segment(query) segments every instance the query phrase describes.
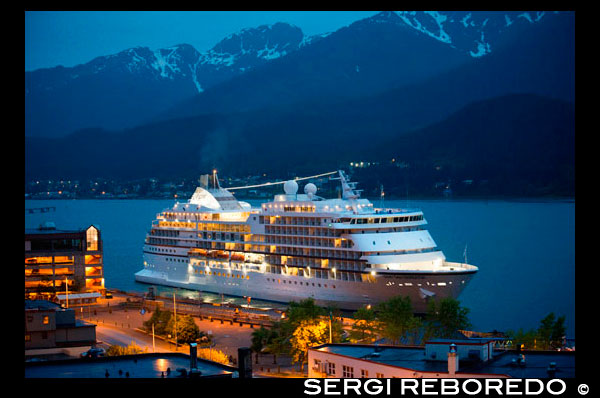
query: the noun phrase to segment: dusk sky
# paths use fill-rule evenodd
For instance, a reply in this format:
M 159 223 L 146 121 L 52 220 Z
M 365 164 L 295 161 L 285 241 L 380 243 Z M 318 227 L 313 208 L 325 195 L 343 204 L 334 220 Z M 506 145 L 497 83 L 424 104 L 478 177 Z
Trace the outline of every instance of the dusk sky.
M 98 56 L 113 54 L 132 47 L 145 46 L 153 50 L 183 43 L 191 44 L 200 52 L 207 51 L 226 36 L 245 28 L 278 22 L 286 22 L 299 27 L 307 36 L 334 31 L 355 21 L 374 15 L 377 11 L 144 11 L 25 11 L 25 71 L 61 65 L 68 67 L 87 62 Z

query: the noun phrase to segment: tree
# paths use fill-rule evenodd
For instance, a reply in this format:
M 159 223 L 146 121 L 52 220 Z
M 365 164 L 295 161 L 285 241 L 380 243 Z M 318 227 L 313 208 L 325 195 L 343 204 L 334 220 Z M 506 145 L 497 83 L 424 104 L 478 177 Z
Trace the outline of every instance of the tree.
M 411 302 L 409 297 L 397 296 L 381 303 L 377 307 L 377 317 L 380 322 L 380 332 L 382 336 L 392 341 L 393 344 L 399 344 L 402 338 L 411 333 L 413 340 L 421 324 L 420 319 L 414 317 Z
M 377 335 L 377 330 L 379 327 L 375 311 L 369 308 L 359 308 L 354 314 L 354 322 L 351 328 L 350 335 L 351 342 L 371 342 L 375 340 Z
M 200 338 L 200 331 L 194 320 L 192 316 L 188 315 L 179 315 L 177 318 L 177 322 L 176 326 L 174 317 L 171 317 L 166 329 L 170 335 L 177 335 L 177 342 L 184 344 L 195 342 Z
M 506 333 L 508 339 L 512 341 L 512 347 L 519 349 L 522 347 L 524 349 L 533 349 L 536 347 L 536 343 L 538 336 L 537 330 L 532 329 L 528 331 L 524 331 L 521 327 L 518 331 L 508 330 Z
M 428 309 L 426 317 L 426 338 L 450 338 L 459 330 L 468 329 L 471 325 L 468 318 L 469 308 L 461 307 L 458 300 L 449 297 L 438 300 L 432 299 L 428 304 Z
M 299 358 L 298 343 L 301 332 L 302 325 L 313 325 L 322 322 L 326 325 L 325 338 L 321 343 L 328 342 L 329 336 L 329 311 L 321 307 L 317 306 L 312 298 L 308 298 L 299 302 L 290 302 L 288 308 L 285 312 L 287 316 L 274 324 L 271 330 L 271 334 L 266 340 L 266 349 L 274 355 L 274 363 L 276 363 L 276 355 L 286 354 L 295 355 Z M 342 341 L 342 326 L 338 319 L 334 319 L 331 324 L 332 342 L 338 342 Z M 338 314 L 339 310 L 330 307 L 331 314 Z M 261 334 L 257 333 L 256 339 L 261 339 Z M 261 344 L 257 340 L 256 348 Z M 294 333 L 297 337 L 294 341 Z
M 152 326 L 154 323 L 154 333 L 157 335 L 165 335 L 170 333 L 167 328 L 172 316 L 171 312 L 165 311 L 161 311 L 157 305 L 149 320 L 143 323 L 144 327 L 147 332 L 152 332 Z
M 132 343 L 126 347 L 118 345 L 112 345 L 107 349 L 106 354 L 108 356 L 135 355 L 136 354 L 146 353 L 148 348 L 143 349 L 134 342 L 132 340 Z
M 269 347 L 278 336 L 277 332 L 273 329 L 269 330 L 261 326 L 261 328 L 253 331 L 251 338 L 251 344 L 250 349 L 257 354 L 256 360 L 258 364 L 258 355 L 264 351 L 270 351 Z
M 565 316 L 564 315 L 557 318 L 552 328 L 551 340 L 552 348 L 559 348 L 563 346 L 563 339 L 566 334 L 566 328 L 564 324 L 565 320 Z
M 251 339 L 251 344 L 250 349 L 254 352 L 259 353 L 265 349 L 269 343 L 269 339 L 272 334 L 270 330 L 265 328 L 263 325 L 260 329 L 256 329 L 252 332 Z
M 563 338 L 565 334 L 565 324 L 564 326 L 565 316 L 561 316 L 556 318 L 554 313 L 550 313 L 540 321 L 540 325 L 538 329 L 538 345 L 540 349 L 553 349 L 561 347 Z
M 325 311 L 323 308 L 316 305 L 313 298 L 308 298 L 299 302 L 290 302 L 287 312 L 287 322 L 294 330 L 302 321 L 312 321 L 317 319 L 321 316 L 325 315 Z
M 200 358 L 206 359 L 211 361 L 229 365 L 229 357 L 223 352 L 217 349 L 211 348 L 201 348 L 197 350 L 197 356 Z
M 312 346 L 326 343 L 329 338 L 329 328 L 328 323 L 323 320 L 303 320 L 295 330 L 290 340 L 291 346 L 291 352 L 294 363 L 301 363 L 302 369 L 308 358 L 308 348 Z
M 532 329 L 528 331 L 524 331 L 520 328 L 517 332 L 513 331 L 507 331 L 507 336 L 513 341 L 513 347 L 534 350 L 543 350 L 554 349 L 562 347 L 563 338 L 565 334 L 565 316 L 561 316 L 556 318 L 554 313 L 550 313 L 540 321 L 540 326 L 536 329 Z

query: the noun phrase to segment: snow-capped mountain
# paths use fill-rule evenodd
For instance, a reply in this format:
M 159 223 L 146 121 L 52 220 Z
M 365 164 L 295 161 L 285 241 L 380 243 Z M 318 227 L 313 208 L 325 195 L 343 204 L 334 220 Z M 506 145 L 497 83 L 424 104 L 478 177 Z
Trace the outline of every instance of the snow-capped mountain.
M 41 69 L 25 73 L 26 121 L 26 135 L 49 136 L 63 136 L 79 128 L 96 127 L 115 129 L 134 126 L 146 119 L 149 114 L 158 113 L 178 102 L 272 60 L 286 55 L 320 37 L 306 37 L 298 27 L 283 23 L 277 23 L 242 30 L 227 37 L 205 53 L 201 53 L 189 44 L 181 44 L 168 48 L 152 50 L 147 47 L 135 47 L 111 55 L 98 57 L 87 63 L 67 68 L 60 66 L 53 68 Z
M 294 102 L 299 100 L 332 98 L 343 99 L 371 94 L 406 84 L 412 84 L 450 69 L 464 62 L 484 59 L 505 43 L 514 41 L 521 29 L 553 19 L 555 12 L 431 11 L 386 11 L 353 23 L 334 32 L 308 37 L 297 27 L 284 22 L 241 30 L 226 37 L 208 51 L 200 52 L 188 44 L 179 44 L 168 48 L 153 50 L 146 47 L 131 48 L 112 55 L 98 57 L 87 63 L 67 68 L 60 66 L 25 73 L 26 135 L 52 137 L 64 136 L 78 129 L 98 127 L 113 130 L 133 127 L 145 122 L 217 111 L 221 112 L 268 106 L 273 103 Z M 275 64 L 262 74 L 257 72 Z M 190 106 L 178 106 L 187 100 Z
M 448 44 L 462 51 L 468 52 L 472 57 L 480 57 L 490 53 L 495 45 L 502 41 L 502 35 L 510 29 L 511 25 L 532 24 L 539 22 L 549 13 L 544 11 L 451 11 L 447 12 L 439 11 L 395 11 L 402 21 L 409 26 L 431 37 Z

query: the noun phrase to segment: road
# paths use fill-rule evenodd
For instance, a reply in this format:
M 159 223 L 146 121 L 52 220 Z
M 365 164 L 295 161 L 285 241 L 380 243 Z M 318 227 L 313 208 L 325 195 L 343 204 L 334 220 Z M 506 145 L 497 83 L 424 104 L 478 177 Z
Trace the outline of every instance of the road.
M 97 340 L 102 342 L 105 348 L 111 345 L 129 346 L 133 342 L 140 347 L 150 353 L 153 352 L 169 352 L 173 351 L 169 347 L 174 348 L 174 345 L 166 343 L 158 338 L 155 338 L 154 350 L 153 348 L 152 337 L 130 329 L 124 329 L 101 325 L 96 325 L 96 334 Z M 182 353 L 182 347 L 178 350 Z
M 134 329 L 143 327 L 143 322 L 150 319 L 151 312 L 142 315 L 136 310 L 120 310 L 116 308 L 110 313 L 104 312 L 88 318 L 84 317 L 83 320 L 97 324 L 96 332 L 97 339 L 108 345 L 116 345 L 127 346 L 133 341 L 142 348 L 148 348 L 148 352 L 152 352 L 152 337 Z M 211 335 L 215 344 L 215 348 L 222 351 L 226 354 L 237 358 L 237 348 L 242 347 L 249 347 L 251 343 L 251 336 L 254 329 L 247 325 L 232 324 L 215 320 L 211 321 L 204 319 L 193 318 L 201 331 Z M 165 351 L 174 350 L 174 345 L 155 337 L 156 352 L 159 352 L 159 347 Z M 189 347 L 179 346 L 178 352 L 189 353 Z

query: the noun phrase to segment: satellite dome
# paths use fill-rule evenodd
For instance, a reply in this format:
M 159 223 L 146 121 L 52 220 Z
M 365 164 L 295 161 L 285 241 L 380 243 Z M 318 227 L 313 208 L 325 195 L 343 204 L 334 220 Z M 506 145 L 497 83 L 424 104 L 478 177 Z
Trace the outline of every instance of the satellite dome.
M 311 183 L 309 183 L 305 185 L 304 190 L 305 194 L 309 195 L 313 195 L 317 192 L 317 188 L 315 184 Z
M 297 182 L 293 180 L 288 180 L 290 181 L 285 182 L 284 187 L 284 192 L 288 195 L 292 195 L 296 194 L 298 190 L 298 186 Z

